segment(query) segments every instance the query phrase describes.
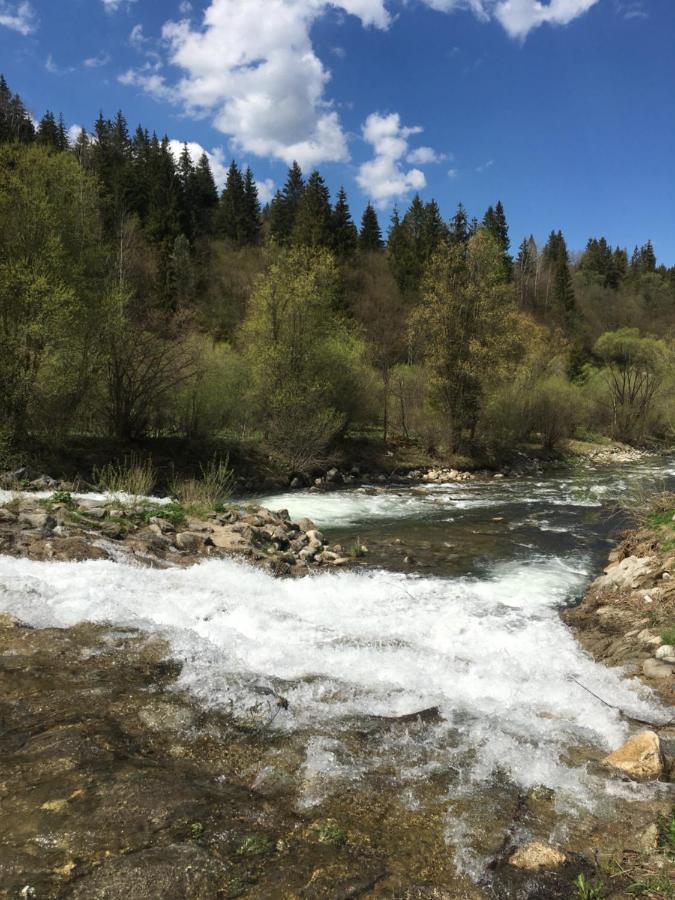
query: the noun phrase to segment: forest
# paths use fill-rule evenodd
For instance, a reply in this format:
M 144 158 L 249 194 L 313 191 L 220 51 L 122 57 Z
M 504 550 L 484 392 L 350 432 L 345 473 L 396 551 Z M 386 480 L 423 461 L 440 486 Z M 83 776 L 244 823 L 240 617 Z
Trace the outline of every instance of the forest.
M 565 437 L 612 438 L 635 444 L 672 441 L 675 409 L 674 379 L 675 269 L 659 265 L 650 240 L 630 251 L 591 236 L 582 252 L 572 252 L 558 229 L 540 246 L 532 236 L 513 242 L 501 201 L 476 218 L 460 204 L 450 217 L 418 195 L 383 224 L 371 203 L 355 224 L 344 188 L 333 199 L 321 174 L 291 165 L 285 183 L 268 205 L 261 206 L 254 174 L 231 163 L 222 192 L 217 187 L 206 155 L 194 162 L 186 146 L 175 160 L 168 140 L 140 126 L 132 134 L 121 111 L 111 120 L 100 114 L 91 131 L 70 139 L 62 118 L 48 112 L 35 124 L 23 100 L 1 78 L 0 91 L 0 468 L 38 444 L 91 436 L 129 448 L 160 437 L 255 450 L 286 472 L 310 472 L 351 436 L 389 446 L 409 445 L 441 458 L 502 454 L 525 444 L 554 450 Z

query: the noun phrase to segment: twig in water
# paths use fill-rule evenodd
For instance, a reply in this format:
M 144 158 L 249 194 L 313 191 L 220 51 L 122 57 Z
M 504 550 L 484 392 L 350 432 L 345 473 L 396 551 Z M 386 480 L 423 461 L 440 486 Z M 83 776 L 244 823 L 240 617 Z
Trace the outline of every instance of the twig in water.
M 609 708 L 619 712 L 625 718 L 630 721 L 656 728 L 663 728 L 672 724 L 675 720 L 671 719 L 662 723 L 656 723 L 652 721 L 643 720 L 629 715 L 619 707 L 612 704 L 605 700 L 579 681 L 573 676 L 569 675 L 568 678 L 579 686 L 596 699 Z

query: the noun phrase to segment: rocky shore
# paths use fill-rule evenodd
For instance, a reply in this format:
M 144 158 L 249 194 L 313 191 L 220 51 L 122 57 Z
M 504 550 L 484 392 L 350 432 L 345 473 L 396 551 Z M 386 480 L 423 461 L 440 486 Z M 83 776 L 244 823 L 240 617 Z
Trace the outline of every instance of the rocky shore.
M 350 563 L 351 558 L 340 545 L 331 546 L 309 519 L 293 522 L 286 511 L 273 512 L 262 507 L 239 508 L 231 507 L 219 511 L 191 510 L 174 503 L 163 504 L 134 500 L 124 503 L 106 498 L 97 499 L 75 498 L 69 493 L 58 491 L 45 498 L 26 493 L 10 497 L 0 508 L 0 553 L 38 560 L 68 560 L 105 559 L 133 561 L 152 566 L 191 565 L 205 558 L 234 555 L 264 568 L 276 576 L 298 576 L 318 567 L 341 567 Z

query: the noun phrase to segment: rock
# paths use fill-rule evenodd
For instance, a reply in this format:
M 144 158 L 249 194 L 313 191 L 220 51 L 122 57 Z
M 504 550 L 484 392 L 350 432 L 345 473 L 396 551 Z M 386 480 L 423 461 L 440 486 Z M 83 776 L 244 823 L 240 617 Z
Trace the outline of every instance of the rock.
M 326 476 L 326 480 L 328 483 L 339 484 L 343 483 L 343 477 L 337 468 L 333 467 L 327 472 Z
M 90 518 L 101 520 L 107 517 L 108 512 L 105 508 L 101 507 L 94 507 L 86 510 L 86 515 Z
M 300 530 L 304 532 L 308 532 L 317 529 L 313 521 L 307 518 L 302 518 L 297 523 Z
M 671 645 L 661 645 L 656 651 L 655 655 L 656 659 L 661 660 L 668 663 L 675 664 L 675 647 Z
M 537 870 L 541 868 L 558 868 L 566 862 L 566 856 L 561 852 L 550 845 L 539 841 L 533 841 L 517 849 L 508 860 L 509 864 L 519 869 L 526 870 Z
M 32 529 L 46 529 L 53 528 L 56 524 L 56 520 L 45 512 L 22 512 L 19 517 L 19 524 L 24 527 Z
M 658 735 L 651 731 L 645 731 L 631 737 L 618 749 L 603 759 L 602 765 L 606 767 L 623 773 L 634 779 L 649 780 L 658 778 L 664 772 L 664 764 Z
M 150 524 L 156 526 L 160 529 L 161 533 L 175 533 L 175 528 L 172 523 L 160 517 L 152 517 L 150 520 Z
M 643 662 L 643 673 L 647 678 L 660 679 L 670 678 L 673 674 L 673 666 L 660 660 L 648 659 Z
M 176 535 L 175 542 L 176 547 L 181 550 L 193 552 L 198 551 L 203 548 L 205 542 L 205 538 L 204 534 L 192 532 L 181 532 Z
M 317 543 L 323 545 L 324 541 L 324 537 L 322 533 L 314 528 L 310 529 L 305 529 L 307 537 L 310 543 Z
M 644 629 L 637 634 L 637 641 L 640 643 L 658 647 L 663 643 L 662 639 L 650 629 Z
M 306 481 L 303 476 L 295 475 L 290 481 L 290 485 L 291 489 L 300 489 L 306 486 Z
M 17 516 L 9 510 L 5 508 L 0 508 L 0 523 L 12 523 L 16 520 Z
M 612 566 L 606 574 L 597 579 L 593 586 L 596 590 L 609 591 L 636 590 L 646 581 L 651 582 L 659 563 L 655 557 L 642 557 L 628 556 L 616 565 Z

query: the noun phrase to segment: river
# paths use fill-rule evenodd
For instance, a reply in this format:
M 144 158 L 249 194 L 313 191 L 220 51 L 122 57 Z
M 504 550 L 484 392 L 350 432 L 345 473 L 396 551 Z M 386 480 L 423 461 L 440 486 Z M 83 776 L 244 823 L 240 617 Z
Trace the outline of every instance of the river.
M 183 667 L 178 683 L 206 707 L 222 707 L 242 721 L 260 722 L 287 743 L 259 762 L 257 782 L 262 788 L 276 767 L 285 773 L 296 809 L 333 808 L 345 792 L 390 792 L 405 811 L 441 810 L 443 834 L 459 872 L 479 881 L 512 816 L 514 798 L 544 788 L 553 799 L 551 813 L 526 827 L 527 835 L 568 841 L 575 821 L 585 815 L 609 819 L 623 803 L 648 801 L 659 788 L 623 784 L 599 772 L 593 761 L 622 742 L 629 732 L 625 720 L 576 683 L 636 717 L 657 720 L 667 714 L 639 683 L 596 663 L 582 651 L 558 615 L 561 608 L 578 600 L 592 577 L 599 572 L 622 518 L 617 509 L 631 492 L 652 491 L 675 477 L 675 460 L 661 458 L 615 468 L 586 468 L 554 474 L 425 486 L 345 488 L 326 493 L 303 491 L 263 498 L 262 504 L 310 518 L 334 542 L 368 547 L 354 569 L 282 581 L 235 561 L 212 561 L 187 569 L 153 570 L 109 562 L 49 563 L 0 558 L 0 608 L 35 626 L 69 626 L 85 620 L 163 633 Z M 394 718 L 437 707 L 422 721 L 396 724 Z M 288 709 L 275 709 L 264 690 L 270 688 L 288 700 Z M 494 835 L 486 834 L 485 821 L 494 823 Z

